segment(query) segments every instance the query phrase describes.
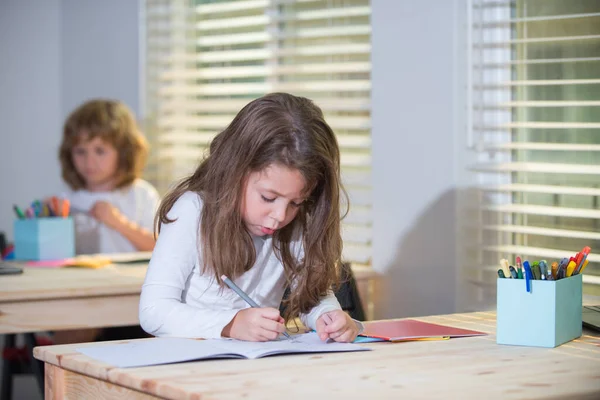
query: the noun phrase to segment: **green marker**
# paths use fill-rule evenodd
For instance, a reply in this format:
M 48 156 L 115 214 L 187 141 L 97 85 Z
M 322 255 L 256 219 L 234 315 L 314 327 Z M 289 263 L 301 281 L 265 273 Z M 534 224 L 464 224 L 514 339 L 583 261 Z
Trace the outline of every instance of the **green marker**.
M 13 208 L 16 214 L 18 219 L 25 219 L 25 215 L 21 209 L 16 205 L 13 205 Z
M 498 272 L 498 276 L 501 278 L 506 278 L 506 277 L 502 269 L 499 269 Z
M 541 278 L 541 274 L 540 267 L 539 263 L 535 262 L 534 263 L 531 267 L 533 276 L 535 280 L 540 280 Z

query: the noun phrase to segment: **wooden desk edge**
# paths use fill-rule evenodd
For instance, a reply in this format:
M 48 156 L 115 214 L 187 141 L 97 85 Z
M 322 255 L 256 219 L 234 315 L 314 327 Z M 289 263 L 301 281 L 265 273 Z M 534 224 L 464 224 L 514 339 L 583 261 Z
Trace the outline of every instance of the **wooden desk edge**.
M 38 359 L 45 362 L 47 371 L 53 375 L 52 379 L 56 378 L 65 381 L 77 379 L 99 390 L 115 390 L 120 393 L 125 391 L 132 398 L 152 398 L 159 395 L 155 387 L 148 387 L 148 392 L 144 388 L 146 384 L 144 378 L 136 378 L 137 385 L 124 384 L 123 378 L 130 370 L 135 375 L 136 368 L 119 368 L 96 361 L 76 351 L 76 345 L 65 345 L 61 346 L 39 347 L 34 349 L 34 356 Z M 408 318 L 429 322 L 464 327 L 478 321 L 477 327 L 471 328 L 488 333 L 488 336 L 479 336 L 471 339 L 495 343 L 495 311 L 490 311 L 456 314 L 444 314 L 437 316 L 416 317 Z M 371 343 L 365 344 L 375 351 L 390 344 L 388 343 Z M 567 351 L 575 345 L 582 346 L 579 340 L 572 344 L 567 344 L 562 350 Z M 182 390 L 175 385 L 165 385 L 162 389 L 168 388 L 169 391 Z M 103 343 L 87 343 L 79 346 L 91 347 L 104 345 Z M 469 338 L 456 339 L 456 343 L 465 343 Z M 129 341 L 125 340 L 110 343 L 124 343 Z M 589 342 L 591 337 L 583 338 L 582 340 Z M 591 340 L 600 338 L 596 334 Z M 507 349 L 515 349 L 510 345 Z M 52 389 L 47 386 L 46 391 Z M 456 324 L 451 323 L 456 320 Z M 493 325 L 488 323 L 493 321 Z M 71 385 L 71 390 L 75 386 Z M 99 380 L 103 382 L 94 381 Z

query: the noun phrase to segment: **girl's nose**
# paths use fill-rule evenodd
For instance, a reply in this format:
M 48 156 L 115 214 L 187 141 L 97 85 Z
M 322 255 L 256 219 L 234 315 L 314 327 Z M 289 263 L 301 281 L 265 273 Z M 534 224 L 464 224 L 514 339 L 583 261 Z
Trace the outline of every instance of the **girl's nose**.
M 285 220 L 287 209 L 286 207 L 282 206 L 276 206 L 272 212 L 270 216 L 278 222 L 281 222 Z
M 84 165 L 87 167 L 93 167 L 95 162 L 91 156 L 87 155 L 84 158 Z

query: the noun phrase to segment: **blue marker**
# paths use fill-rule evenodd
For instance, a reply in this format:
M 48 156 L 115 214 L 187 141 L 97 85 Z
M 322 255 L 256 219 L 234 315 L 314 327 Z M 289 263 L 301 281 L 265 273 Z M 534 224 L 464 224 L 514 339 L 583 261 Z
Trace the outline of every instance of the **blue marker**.
M 526 288 L 527 292 L 531 292 L 531 280 L 535 279 L 534 278 L 533 275 L 532 270 L 528 261 L 524 261 L 523 263 L 523 267 L 525 271 Z

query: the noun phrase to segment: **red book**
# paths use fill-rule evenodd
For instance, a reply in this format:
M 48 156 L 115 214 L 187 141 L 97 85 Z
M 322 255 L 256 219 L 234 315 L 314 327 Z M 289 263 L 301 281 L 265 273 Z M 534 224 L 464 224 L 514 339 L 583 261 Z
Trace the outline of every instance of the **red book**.
M 379 321 L 371 322 L 364 322 L 365 329 L 359 336 L 363 336 L 384 339 L 388 341 L 393 341 L 414 340 L 427 338 L 458 337 L 479 336 L 488 334 L 483 332 L 458 328 L 430 323 L 409 319 L 402 320 Z

